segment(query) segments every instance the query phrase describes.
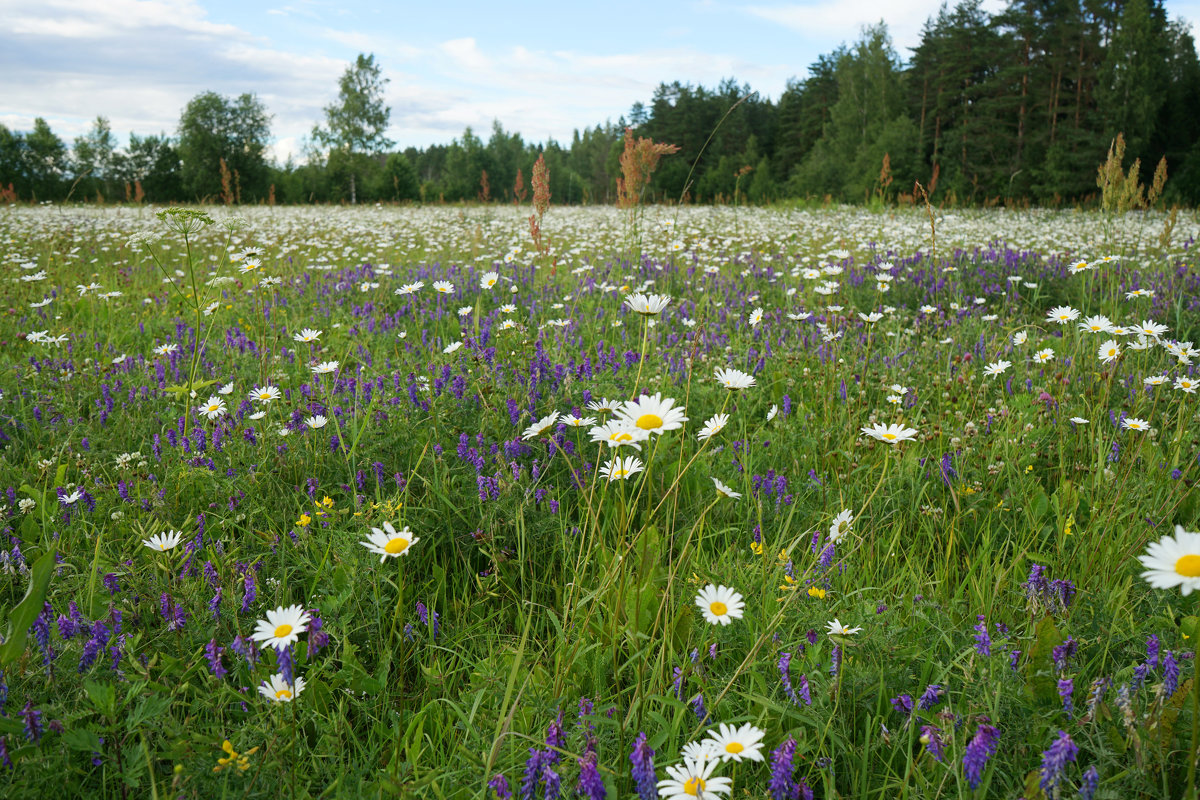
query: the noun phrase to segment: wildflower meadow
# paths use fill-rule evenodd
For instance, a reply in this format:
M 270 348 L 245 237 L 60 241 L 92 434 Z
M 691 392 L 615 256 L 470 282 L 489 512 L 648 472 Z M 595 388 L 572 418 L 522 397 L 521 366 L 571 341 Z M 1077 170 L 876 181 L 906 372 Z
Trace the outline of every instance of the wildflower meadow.
M 534 192 L 534 206 L 190 208 L 10 205 L 0 210 L 5 309 L 0 330 L 0 796 L 117 798 L 384 797 L 477 798 L 1196 798 L 1200 735 L 1197 612 L 1200 584 L 1200 427 L 1197 423 L 1200 300 L 1194 211 L 658 206 L 560 207 Z

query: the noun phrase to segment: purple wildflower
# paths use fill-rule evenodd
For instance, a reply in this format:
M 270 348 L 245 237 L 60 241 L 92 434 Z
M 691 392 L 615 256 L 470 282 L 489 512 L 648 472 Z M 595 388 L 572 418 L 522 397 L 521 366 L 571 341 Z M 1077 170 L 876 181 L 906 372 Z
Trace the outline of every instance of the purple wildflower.
M 487 787 L 492 789 L 496 797 L 500 800 L 506 800 L 512 796 L 512 793 L 506 778 L 502 773 L 496 773 L 488 782 Z
M 1166 697 L 1170 697 L 1174 695 L 1178 686 L 1180 671 L 1179 665 L 1172 651 L 1167 651 L 1162 659 L 1163 673 L 1163 692 Z
M 1041 777 L 1040 786 L 1047 797 L 1056 797 L 1058 786 L 1062 779 L 1062 774 L 1068 762 L 1075 762 L 1079 748 L 1065 731 L 1060 730 L 1057 738 L 1044 753 L 1041 768 Z
M 795 739 L 790 737 L 771 754 L 771 776 L 768 787 L 772 800 L 790 800 L 797 795 L 797 786 L 792 776 L 793 770 L 793 761 L 796 745 Z
M 1080 800 L 1093 800 L 1096 791 L 1099 783 L 1099 774 L 1095 765 L 1091 765 L 1084 773 L 1079 791 L 1079 796 Z
M 323 621 L 320 616 L 320 610 L 315 608 L 309 610 L 311 620 L 306 631 L 308 644 L 307 647 L 307 655 L 310 659 L 318 654 L 321 649 L 328 646 L 329 642 L 329 635 L 323 630 Z
M 22 711 L 18 712 L 24 722 L 24 734 L 26 739 L 35 743 L 39 743 L 44 733 L 42 723 L 42 711 L 33 708 L 32 701 L 28 701 Z
M 221 656 L 225 648 L 219 646 L 213 638 L 205 648 L 205 654 L 211 672 L 218 680 L 223 678 L 228 673 L 221 662 Z
M 913 701 L 911 696 L 907 694 L 901 694 L 891 699 L 890 703 L 895 710 L 906 717 L 911 716 L 914 706 Z
M 1058 681 L 1057 686 L 1058 693 L 1062 701 L 1064 710 L 1069 715 L 1073 714 L 1073 695 L 1074 687 L 1072 678 L 1064 678 Z
M 968 744 L 963 757 L 964 773 L 971 788 L 976 790 L 982 781 L 983 773 L 989 759 L 996 752 L 1000 733 L 998 728 L 987 723 L 983 722 L 978 727 L 974 736 Z
M 597 755 L 592 752 L 577 760 L 580 767 L 580 772 L 575 791 L 588 800 L 605 800 L 607 792 L 597 766 Z
M 930 684 L 924 691 L 918 701 L 917 706 L 919 710 L 929 710 L 940 701 L 942 690 L 942 686 L 934 684 Z
M 991 656 L 991 641 L 987 631 L 986 619 L 984 615 L 977 615 L 977 625 L 973 627 L 976 632 L 975 638 L 976 642 L 975 647 L 978 653 L 983 656 Z
M 925 744 L 926 751 L 938 762 L 944 762 L 943 742 L 941 738 L 939 729 L 932 725 L 922 725 L 921 731 L 920 741 Z
M 655 752 L 648 745 L 647 736 L 644 732 L 640 732 L 635 740 L 629 759 L 632 765 L 631 774 L 640 800 L 653 800 L 657 797 L 656 788 L 656 774 L 653 759 Z
M 699 722 L 703 724 L 708 717 L 708 712 L 705 705 L 702 693 L 699 693 L 692 699 L 691 703 L 693 710 Z

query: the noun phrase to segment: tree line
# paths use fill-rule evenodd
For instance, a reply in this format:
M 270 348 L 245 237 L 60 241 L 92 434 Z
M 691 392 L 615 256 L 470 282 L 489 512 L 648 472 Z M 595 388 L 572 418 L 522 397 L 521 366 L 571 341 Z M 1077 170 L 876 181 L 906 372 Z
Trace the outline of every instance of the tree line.
M 851 202 L 890 202 L 912 196 L 916 185 L 938 203 L 1032 202 L 1046 204 L 1087 201 L 1096 195 L 1096 167 L 1119 133 L 1147 177 L 1164 156 L 1170 176 L 1167 201 L 1200 204 L 1200 61 L 1186 23 L 1168 18 L 1161 0 L 1011 0 L 1002 13 L 988 14 L 977 0 L 964 0 L 930 17 L 907 61 L 898 55 L 883 23 L 864 29 L 858 40 L 819 57 L 803 79 L 793 79 L 775 101 L 730 78 L 711 88 L 677 82 L 660 84 L 648 102 L 635 102 L 625 117 L 576 131 L 570 142 L 533 143 L 495 123 L 486 140 L 470 127 L 448 144 L 398 150 L 385 135 L 391 116 L 382 96 L 386 81 L 374 56 L 360 55 L 340 79 L 338 97 L 309 137 L 302 162 L 271 163 L 266 157 L 272 116 L 255 95 L 228 97 L 206 91 L 186 104 L 174 135 L 134 136 L 121 148 L 103 116 L 69 148 L 41 117 L 23 134 L 0 126 L 0 198 L 27 200 L 195 201 L 236 203 L 524 201 L 534 162 L 543 157 L 551 194 L 560 203 L 615 203 L 625 132 L 678 146 L 679 152 L 664 161 L 646 191 L 651 200 L 763 203 L 795 197 Z

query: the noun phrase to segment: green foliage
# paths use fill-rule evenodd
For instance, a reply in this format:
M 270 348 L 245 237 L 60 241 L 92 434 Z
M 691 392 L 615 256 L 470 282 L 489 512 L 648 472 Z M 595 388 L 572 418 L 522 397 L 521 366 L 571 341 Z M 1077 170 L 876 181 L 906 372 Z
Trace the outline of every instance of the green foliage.
M 209 91 L 194 97 L 182 112 L 178 129 L 178 150 L 181 163 L 180 177 L 183 191 L 194 200 L 209 201 L 218 200 L 223 190 L 220 162 L 224 161 L 230 173 L 235 174 L 243 201 L 256 201 L 267 196 L 269 188 L 265 151 L 269 141 L 271 117 L 262 103 L 255 95 L 245 93 L 233 99 Z

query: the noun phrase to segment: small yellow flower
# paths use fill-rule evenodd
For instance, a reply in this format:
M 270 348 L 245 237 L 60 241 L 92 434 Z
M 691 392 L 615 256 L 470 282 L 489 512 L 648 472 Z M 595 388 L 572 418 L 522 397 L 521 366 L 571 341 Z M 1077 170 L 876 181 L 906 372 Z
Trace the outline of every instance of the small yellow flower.
M 789 560 L 788 553 L 784 550 L 780 550 L 780 551 L 777 557 L 780 564 L 786 564 Z
M 780 585 L 779 589 L 783 591 L 793 591 L 797 588 L 795 579 L 792 576 L 784 575 L 784 584 Z
M 1031 465 L 1027 465 L 1024 471 L 1027 474 L 1033 471 L 1033 466 Z
M 306 527 L 312 522 L 312 518 L 306 513 L 302 513 L 296 524 L 300 527 Z
M 762 556 L 764 552 L 761 542 L 752 542 L 750 546 L 753 553 L 758 556 Z
M 814 586 L 808 588 L 807 593 L 811 597 L 821 600 L 825 599 L 827 590 Z
M 1073 526 L 1075 522 L 1073 514 L 1068 517 L 1068 518 L 1065 524 L 1063 534 L 1065 536 L 1071 536 L 1072 532 Z
M 320 503 L 323 507 L 328 508 L 332 508 L 334 505 L 334 501 L 330 496 L 325 496 Z

